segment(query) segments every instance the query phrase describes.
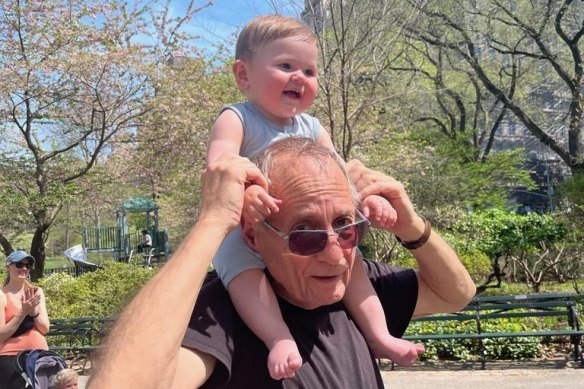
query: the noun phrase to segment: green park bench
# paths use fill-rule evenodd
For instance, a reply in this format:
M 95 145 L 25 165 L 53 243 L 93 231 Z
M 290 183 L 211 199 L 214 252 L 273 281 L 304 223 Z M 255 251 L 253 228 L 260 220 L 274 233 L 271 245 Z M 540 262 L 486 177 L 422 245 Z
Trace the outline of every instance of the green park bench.
M 582 317 L 578 316 L 577 306 L 584 301 L 584 296 L 573 293 L 556 293 L 552 294 L 532 294 L 520 295 L 475 297 L 471 303 L 459 312 L 448 314 L 438 314 L 414 319 L 412 323 L 420 322 L 423 329 L 425 323 L 433 323 L 446 324 L 440 328 L 449 328 L 448 333 L 430 333 L 424 330 L 417 333 L 406 332 L 403 338 L 412 341 L 425 343 L 430 341 L 451 340 L 471 340 L 477 343 L 480 351 L 480 359 L 483 370 L 487 360 L 485 349 L 485 340 L 499 338 L 524 338 L 528 337 L 553 339 L 568 340 L 573 345 L 574 359 L 584 368 L 582 345 L 583 331 L 580 324 Z M 513 326 L 514 330 L 509 332 L 497 332 L 490 329 L 490 325 L 495 320 L 519 319 L 517 325 Z M 532 320 L 538 320 L 538 329 L 529 329 L 528 320 Z M 554 318 L 547 322 L 545 318 Z
M 50 330 L 45 336 L 49 345 L 49 349 L 58 353 L 64 357 L 71 365 L 80 367 L 84 373 L 94 351 L 99 350 L 99 345 L 111 327 L 114 321 L 114 318 L 86 317 L 81 317 L 77 318 L 50 319 Z

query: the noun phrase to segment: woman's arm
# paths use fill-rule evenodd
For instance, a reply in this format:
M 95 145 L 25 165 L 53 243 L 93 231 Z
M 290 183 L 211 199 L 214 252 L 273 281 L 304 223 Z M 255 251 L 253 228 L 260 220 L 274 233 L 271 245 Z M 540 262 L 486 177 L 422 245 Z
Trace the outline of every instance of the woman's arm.
M 35 328 L 43 335 L 49 332 L 50 324 L 46 307 L 46 299 L 42 288 L 37 288 L 36 292 L 40 297 L 40 301 L 38 305 L 31 315 L 34 317 L 34 322 Z
M 12 317 L 10 321 L 6 322 L 5 310 L 7 305 L 7 298 L 4 292 L 0 291 L 0 343 L 4 342 L 12 336 L 17 330 L 27 314 L 21 310 L 19 313 Z

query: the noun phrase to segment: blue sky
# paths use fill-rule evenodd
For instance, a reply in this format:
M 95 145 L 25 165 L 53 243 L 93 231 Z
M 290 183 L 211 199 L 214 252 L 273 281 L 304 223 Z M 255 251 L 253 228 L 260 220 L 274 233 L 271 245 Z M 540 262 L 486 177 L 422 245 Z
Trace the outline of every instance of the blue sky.
M 258 14 L 274 13 L 275 10 L 270 1 L 264 0 L 214 0 L 214 4 L 194 16 L 193 20 L 187 25 L 188 31 L 202 37 L 194 43 L 208 52 L 213 52 L 213 44 L 223 43 L 231 48 L 234 44 L 234 38 L 236 33 L 251 19 Z M 291 7 L 286 8 L 279 8 L 277 13 L 291 14 L 295 14 Z M 181 1 L 177 1 L 175 12 L 180 13 L 180 5 Z M 296 1 L 301 5 L 305 1 Z M 202 4 L 202 1 L 197 1 L 198 5 Z

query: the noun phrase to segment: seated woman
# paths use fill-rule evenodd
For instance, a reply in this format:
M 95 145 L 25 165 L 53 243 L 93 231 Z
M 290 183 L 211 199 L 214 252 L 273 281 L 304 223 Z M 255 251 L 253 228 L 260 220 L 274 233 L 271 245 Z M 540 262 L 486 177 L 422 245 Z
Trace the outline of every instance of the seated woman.
M 7 278 L 0 292 L 0 381 L 3 389 L 21 389 L 25 387 L 25 382 L 15 369 L 15 357 L 21 351 L 27 349 L 49 349 L 44 335 L 49 331 L 49 322 L 43 290 L 34 286 L 28 279 L 31 269 L 34 265 L 35 258 L 23 251 L 14 251 L 6 259 Z

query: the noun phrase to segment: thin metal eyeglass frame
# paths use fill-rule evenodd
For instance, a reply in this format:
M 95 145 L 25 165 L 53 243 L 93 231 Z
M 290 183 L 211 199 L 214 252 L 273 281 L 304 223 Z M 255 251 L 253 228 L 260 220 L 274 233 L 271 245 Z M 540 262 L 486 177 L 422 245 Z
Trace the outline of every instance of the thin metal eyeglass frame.
M 325 233 L 329 236 L 335 235 L 339 238 L 340 233 L 352 227 L 357 227 L 359 224 L 366 223 L 366 227 L 363 229 L 363 233 L 359 236 L 357 241 L 354 247 L 358 246 L 366 232 L 370 224 L 369 220 L 356 208 L 356 215 L 362 219 L 348 225 L 336 228 L 329 230 L 295 230 L 288 233 L 284 233 L 273 226 L 266 221 L 262 221 L 263 224 L 280 237 L 285 240 L 289 242 L 289 236 L 295 233 L 301 233 L 301 234 L 314 232 L 315 233 Z M 326 245 L 320 250 L 314 253 L 308 255 L 313 255 L 323 250 L 327 246 Z M 296 253 L 294 254 L 300 255 L 304 255 Z M 294 251 L 290 249 L 291 252 L 295 252 Z

